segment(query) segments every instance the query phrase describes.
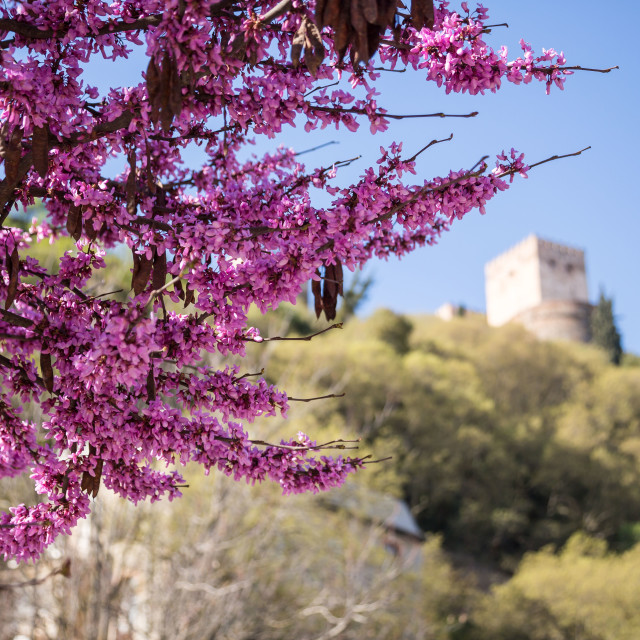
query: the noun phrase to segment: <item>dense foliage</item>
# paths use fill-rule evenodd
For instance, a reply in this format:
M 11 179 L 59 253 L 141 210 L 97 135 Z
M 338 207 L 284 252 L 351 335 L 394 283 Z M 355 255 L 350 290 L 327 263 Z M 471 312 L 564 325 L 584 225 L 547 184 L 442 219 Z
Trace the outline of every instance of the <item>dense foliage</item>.
M 613 312 L 613 301 L 601 293 L 598 303 L 592 311 L 591 320 L 591 330 L 592 342 L 604 349 L 607 353 L 612 363 L 619 364 L 623 353 L 621 336 L 617 328 Z
M 15 507 L 0 516 L 0 551 L 6 556 L 31 559 L 86 514 L 101 485 L 132 501 L 179 496 L 183 479 L 166 465 L 191 461 L 252 483 L 269 477 L 287 493 L 316 491 L 338 485 L 367 460 L 313 455 L 322 446 L 304 434 L 273 443 L 251 439 L 244 425 L 259 417 L 288 412 L 288 394 L 236 368 L 204 366 L 203 353 L 244 354 L 246 344 L 263 339 L 246 321 L 250 304 L 263 311 L 295 298 L 311 278 L 318 313 L 334 316 L 344 268 L 354 269 L 374 257 L 403 254 L 435 240 L 457 218 L 484 204 L 529 168 L 517 151 L 498 153 L 494 167 L 483 159 L 474 166 L 425 181 L 411 181 L 420 151 L 411 155 L 395 143 L 384 149 L 354 184 L 341 185 L 336 176 L 342 165 L 306 170 L 292 150 L 279 150 L 246 160 L 245 147 L 253 136 L 271 137 L 293 123 L 309 131 L 330 126 L 353 130 L 366 121 L 372 133 L 386 129 L 392 117 L 378 103 L 373 53 L 383 69 L 410 68 L 449 92 L 481 93 L 535 80 L 560 87 L 572 69 L 553 48 L 536 55 L 523 40 L 521 57 L 509 60 L 505 47 L 495 51 L 486 43 L 488 10 L 413 0 L 407 13 L 395 1 L 151 0 L 12 0 L 1 3 L 0 150 L 5 175 L 0 184 L 2 267 L 0 438 L 0 477 L 30 473 L 43 502 Z M 113 88 L 106 94 L 82 82 L 84 66 L 101 57 L 123 65 L 135 48 L 144 62 L 138 86 Z M 106 266 L 105 251 L 124 245 L 132 257 L 131 291 L 125 300 L 90 285 Z M 76 243 L 47 268 L 32 256 L 32 245 L 62 236 L 71 236 Z M 12 205 L 27 207 L 41 197 L 47 216 L 27 230 L 6 225 Z M 24 420 L 19 405 L 39 405 L 37 420 Z M 185 158 L 197 146 L 202 163 L 192 168 Z M 314 205 L 317 192 L 330 194 L 329 206 Z
M 327 401 L 299 419 L 306 429 L 332 424 L 335 431 L 362 437 L 373 451 L 393 453 L 393 460 L 366 473 L 379 490 L 393 490 L 408 500 L 424 530 L 442 532 L 448 548 L 462 549 L 508 568 L 526 551 L 564 542 L 578 530 L 618 545 L 627 544 L 629 527 L 640 520 L 640 369 L 637 365 L 617 367 L 610 364 L 604 351 L 588 345 L 540 342 L 518 325 L 509 325 L 496 330 L 487 326 L 483 317 L 471 315 L 446 322 L 430 317 L 409 318 L 381 309 L 365 321 L 354 319 L 342 330 L 313 340 L 298 357 L 294 342 L 277 347 L 266 371 L 276 379 L 288 374 L 290 392 L 318 395 L 321 390 L 346 393 L 344 399 Z M 305 313 L 292 308 L 291 313 L 305 318 Z
M 313 498 L 302 496 L 282 500 L 273 486 L 247 487 L 223 477 L 202 478 L 195 467 L 188 468 L 186 496 L 163 509 L 131 505 L 101 491 L 88 522 L 47 550 L 36 568 L 23 564 L 0 572 L 0 596 L 15 605 L 0 609 L 0 624 L 7 634 L 30 636 L 109 639 L 116 630 L 134 636 L 194 640 L 205 637 L 239 640 L 321 639 L 474 640 L 630 640 L 637 636 L 640 589 L 640 477 L 640 367 L 625 356 L 621 368 L 611 365 L 602 351 L 588 345 L 539 343 L 518 327 L 491 329 L 473 314 L 447 323 L 431 317 L 403 317 L 382 309 L 366 320 L 351 320 L 344 329 L 319 336 L 299 350 L 295 342 L 275 341 L 249 349 L 248 362 L 282 380 L 293 392 L 317 395 L 331 391 L 346 396 L 293 407 L 291 419 L 322 437 L 366 434 L 368 448 L 395 456 L 347 484 L 349 501 L 341 489 Z M 384 517 L 373 517 L 385 491 L 409 498 L 427 530 L 426 540 L 400 540 Z M 315 324 L 314 314 L 300 304 L 255 319 L 263 331 L 291 338 L 310 332 Z M 277 437 L 287 424 L 270 418 L 254 425 L 259 436 Z M 5 499 L 24 500 L 28 485 L 16 478 Z M 31 587 L 1 591 L 4 583 Z

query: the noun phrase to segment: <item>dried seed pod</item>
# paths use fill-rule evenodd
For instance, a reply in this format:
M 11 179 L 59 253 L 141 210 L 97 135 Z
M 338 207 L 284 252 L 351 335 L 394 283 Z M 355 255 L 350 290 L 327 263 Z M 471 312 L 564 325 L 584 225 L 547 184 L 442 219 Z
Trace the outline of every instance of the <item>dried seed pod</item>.
M 412 0 L 411 9 L 412 25 L 419 30 L 425 27 L 432 28 L 434 23 L 434 7 L 433 0 Z
M 169 53 L 165 52 L 162 63 L 162 67 L 160 71 L 160 93 L 158 98 L 160 107 L 160 122 L 161 126 L 164 131 L 169 131 L 173 118 L 173 113 L 170 106 L 171 92 L 172 61 Z
M 243 35 L 241 34 L 236 36 L 232 43 L 230 56 L 241 61 L 246 61 L 246 53 L 247 45 Z
M 185 295 L 183 286 L 181 280 L 177 280 L 174 284 L 174 290 L 177 294 L 179 298 L 179 299 L 183 300 L 185 299 Z
M 135 216 L 137 212 L 137 201 L 136 194 L 137 189 L 136 168 L 136 156 L 135 151 L 132 150 L 128 155 L 128 161 L 130 169 L 125 188 L 126 204 L 127 213 L 131 216 Z
M 51 355 L 48 353 L 41 352 L 40 357 L 40 366 L 44 383 L 46 389 L 49 393 L 53 393 L 54 385 L 54 377 L 51 358 Z
M 94 475 L 92 475 L 87 471 L 83 472 L 81 483 L 81 490 L 95 498 L 99 491 L 103 466 L 103 461 L 100 457 L 96 462 L 94 469 Z M 90 455 L 95 455 L 96 451 L 95 447 L 90 444 Z
M 173 116 L 176 117 L 182 112 L 182 83 L 180 74 L 178 70 L 176 59 L 171 58 L 169 64 L 170 64 L 169 83 L 169 93 L 168 106 Z
M 19 166 L 22 155 L 22 142 L 23 132 L 20 127 L 14 127 L 13 131 L 5 148 L 4 164 L 5 166 L 5 174 L 7 182 L 12 184 L 16 182 L 18 178 Z
M 336 269 L 335 265 L 327 265 L 325 268 L 324 287 L 323 296 L 323 302 L 337 299 L 338 288 L 336 278 Z
M 337 287 L 337 292 L 340 296 L 344 295 L 343 291 L 344 279 L 342 263 L 339 259 L 336 259 L 335 270 L 335 276 Z
M 373 23 L 385 29 L 389 25 L 394 25 L 394 19 L 398 5 L 398 0 L 378 0 L 378 19 Z
M 322 302 L 326 320 L 333 320 L 336 314 L 337 298 L 337 284 L 335 280 L 335 265 L 329 265 L 325 267 L 325 273 L 323 285 Z
M 153 265 L 152 260 L 147 258 L 146 255 L 140 255 L 133 251 L 133 269 L 131 286 L 134 292 L 134 295 L 138 295 L 144 291 L 151 275 L 152 265 Z
M 68 232 L 76 241 L 80 239 L 82 232 L 82 226 L 83 222 L 82 215 L 82 207 L 75 205 L 70 207 L 68 212 L 66 226 Z
M 155 382 L 152 370 L 150 368 L 147 378 L 146 382 L 147 398 L 148 402 L 156 401 L 156 389 Z
M 368 46 L 367 27 L 368 23 L 363 13 L 363 7 L 360 0 L 351 0 L 350 13 L 351 25 L 355 32 L 355 37 L 352 42 L 352 56 L 356 65 L 361 62 L 366 63 L 370 57 Z
M 166 282 L 167 268 L 166 252 L 159 255 L 155 255 L 153 263 L 152 286 L 153 290 L 157 291 L 164 287 Z
M 47 125 L 43 127 L 34 127 L 32 137 L 32 150 L 34 167 L 40 177 L 44 179 L 47 175 L 48 169 L 49 139 L 49 129 Z
M 316 21 L 320 28 L 327 25 L 335 27 L 335 25 L 338 21 L 340 16 L 342 5 L 349 5 L 349 1 L 343 2 L 340 0 L 328 0 L 321 4 L 317 4 L 316 9 Z
M 306 22 L 304 19 L 293 37 L 291 52 L 291 58 L 294 69 L 299 66 L 300 60 L 305 42 Z
M 195 301 L 195 292 L 187 286 L 184 299 L 184 308 L 188 307 L 191 304 Z
M 314 295 L 314 310 L 317 318 L 319 318 L 323 310 L 322 294 L 321 291 L 322 283 L 320 279 L 316 280 L 314 279 L 311 286 L 312 292 L 313 297 Z M 316 268 L 316 273 L 320 278 L 320 271 Z
M 325 56 L 325 50 L 320 31 L 315 23 L 305 18 L 304 22 L 307 26 L 305 36 L 305 64 L 314 77 Z
M 98 234 L 98 230 L 94 228 L 93 220 L 95 216 L 92 216 L 84 222 L 84 228 L 85 234 L 90 241 L 94 241 Z
M 323 17 L 325 7 L 327 3 L 327 0 L 317 0 L 315 8 L 316 13 L 315 14 L 316 23 L 321 25 Z
M 334 47 L 339 54 L 340 59 L 343 58 L 353 38 L 353 29 L 352 29 L 349 17 L 350 11 L 350 2 L 347 0 L 347 1 L 339 3 L 339 16 L 335 24 L 332 25 L 334 29 Z
M 15 246 L 13 250 L 10 254 L 6 251 L 6 266 L 9 277 L 9 283 L 7 289 L 7 297 L 5 301 L 5 310 L 9 310 L 15 299 L 19 282 L 19 256 L 17 248 Z
M 151 108 L 151 119 L 153 123 L 157 123 L 159 120 L 159 101 L 158 101 L 160 93 L 160 74 L 153 58 L 151 58 L 146 73 L 146 81 L 147 91 Z
M 377 0 L 360 0 L 361 7 L 362 13 L 367 22 L 371 24 L 377 24 L 378 16 L 378 4 Z

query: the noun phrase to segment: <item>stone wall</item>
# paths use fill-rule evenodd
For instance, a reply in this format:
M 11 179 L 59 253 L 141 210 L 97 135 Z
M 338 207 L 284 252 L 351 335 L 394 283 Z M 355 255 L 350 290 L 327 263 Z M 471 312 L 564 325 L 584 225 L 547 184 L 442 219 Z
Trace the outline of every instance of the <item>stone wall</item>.
M 541 339 L 561 339 L 579 341 L 588 341 L 590 337 L 589 329 L 591 308 L 589 304 L 584 255 L 584 251 L 545 240 L 532 235 L 485 265 L 485 278 L 487 313 L 487 320 L 490 326 L 500 326 L 511 321 L 520 322 Z

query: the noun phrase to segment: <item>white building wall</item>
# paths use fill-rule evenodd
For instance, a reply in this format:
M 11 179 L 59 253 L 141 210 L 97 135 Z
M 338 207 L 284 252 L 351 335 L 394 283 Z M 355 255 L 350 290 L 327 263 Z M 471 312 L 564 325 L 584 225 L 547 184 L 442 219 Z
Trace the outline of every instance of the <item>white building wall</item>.
M 588 294 L 584 255 L 583 251 L 543 240 L 538 240 L 539 265 L 540 271 L 542 300 L 564 300 L 584 303 L 588 303 Z
M 539 304 L 543 299 L 542 295 L 541 274 L 539 266 L 539 241 L 537 237 L 532 235 L 485 265 L 485 278 L 487 317 L 488 324 L 492 326 L 501 326 L 523 311 Z

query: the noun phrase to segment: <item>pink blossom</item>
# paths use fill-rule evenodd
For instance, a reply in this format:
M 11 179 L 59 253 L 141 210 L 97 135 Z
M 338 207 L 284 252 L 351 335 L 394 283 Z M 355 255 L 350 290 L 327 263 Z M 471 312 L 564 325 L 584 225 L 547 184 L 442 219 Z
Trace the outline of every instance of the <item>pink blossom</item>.
M 28 472 L 44 502 L 14 507 L 0 515 L 0 552 L 6 558 L 33 559 L 90 512 L 89 487 L 103 486 L 134 502 L 179 497 L 182 478 L 166 466 L 194 462 L 250 483 L 272 480 L 287 494 L 330 489 L 364 466 L 363 458 L 323 457 L 315 440 L 299 432 L 297 439 L 268 444 L 253 439 L 247 427 L 259 418 L 288 413 L 288 395 L 259 377 L 248 378 L 236 367 L 213 369 L 202 365 L 206 353 L 244 356 L 246 343 L 264 340 L 246 321 L 251 304 L 264 311 L 296 298 L 317 270 L 339 261 L 351 270 L 376 257 L 401 256 L 425 244 L 433 244 L 451 224 L 506 189 L 516 173 L 526 178 L 528 167 L 515 149 L 499 155 L 493 171 L 485 164 L 420 181 L 406 179 L 417 174 L 416 160 L 404 157 L 401 142 L 382 149 L 353 185 L 340 181 L 340 165 L 307 170 L 291 148 L 249 157 L 245 150 L 255 136 L 273 137 L 285 128 L 356 130 L 366 122 L 372 135 L 389 127 L 390 116 L 378 102 L 374 64 L 355 69 L 348 60 L 340 62 L 328 29 L 322 35 L 327 55 L 313 76 L 303 63 L 295 69 L 290 63 L 291 43 L 305 16 L 312 19 L 314 3 L 297 2 L 270 27 L 260 21 L 277 2 L 242 2 L 235 11 L 219 10 L 214 0 L 85 0 L 26 0 L 0 6 L 4 31 L 0 93 L 3 129 L 4 158 L 3 206 L 45 204 L 45 220 L 34 220 L 29 230 L 0 228 L 0 298 L 9 303 L 1 317 L 0 478 Z M 517 84 L 537 81 L 563 89 L 565 56 L 549 48 L 537 56 L 523 40 L 521 56 L 510 61 L 505 47 L 494 51 L 484 40 L 488 10 L 462 3 L 463 18 L 443 1 L 437 7 L 434 28 L 417 30 L 403 18 L 396 33 L 402 46 L 380 46 L 376 67 L 410 68 L 448 92 L 497 92 L 504 80 Z M 123 63 L 135 47 L 144 48 L 148 59 L 136 86 L 113 88 L 104 95 L 83 81 L 83 66 L 97 56 Z M 93 287 L 105 265 L 106 250 L 117 248 L 131 254 L 133 289 L 123 301 Z M 71 234 L 77 243 L 49 271 L 28 253 L 30 245 Z M 39 425 L 21 419 L 11 398 L 40 405 L 43 417 Z M 163 72 L 174 89 L 165 95 L 153 88 L 153 74 Z M 313 189 L 325 190 L 333 200 L 325 207 L 316 206 Z M 164 300 L 187 303 L 183 314 L 165 309 Z M 195 169 L 189 154 L 196 147 L 204 161 Z M 111 175 L 114 158 L 125 168 Z M 37 159 L 37 135 L 46 154 Z

